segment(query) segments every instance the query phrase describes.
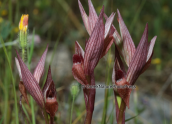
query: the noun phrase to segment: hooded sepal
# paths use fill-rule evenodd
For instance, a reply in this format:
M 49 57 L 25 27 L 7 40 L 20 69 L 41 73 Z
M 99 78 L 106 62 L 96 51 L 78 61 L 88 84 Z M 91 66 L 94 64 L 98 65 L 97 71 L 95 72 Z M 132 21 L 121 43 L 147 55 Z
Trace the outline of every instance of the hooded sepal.
M 128 69 L 127 74 L 127 82 L 128 82 L 132 85 L 134 85 L 135 82 L 141 73 L 142 70 L 146 63 L 148 51 L 148 46 L 149 48 L 148 41 L 148 25 L 147 23 L 143 34 L 139 44 L 136 50 L 135 54 L 134 54 Z
M 92 32 L 96 24 L 98 17 L 93 5 L 91 1 L 92 0 L 88 0 L 89 12 L 89 18 L 88 16 L 89 20 L 90 28 L 92 34 Z
M 81 0 L 78 0 L 78 3 L 81 14 L 85 27 L 89 35 L 91 34 L 90 25 L 89 24 L 89 20 L 87 19 L 89 19 L 80 1 Z
M 44 72 L 44 69 L 45 61 L 48 49 L 48 45 L 47 47 L 43 54 L 36 67 L 33 74 L 37 82 L 39 83 L 42 76 Z
M 144 67 L 143 68 L 141 73 L 142 73 L 150 66 L 152 57 L 153 55 L 153 50 L 154 46 L 157 36 L 153 37 L 149 45 L 149 50 L 148 51 L 146 63 Z
M 21 70 L 22 80 L 24 85 L 26 89 L 34 99 L 41 108 L 45 107 L 44 106 L 44 101 L 42 92 L 40 87 L 39 86 L 38 82 L 36 80 L 27 67 L 24 63 L 20 56 L 19 55 L 17 51 L 16 50 L 17 56 Z
M 104 7 L 103 7 L 100 14 L 97 22 L 89 39 L 86 45 L 84 59 L 84 71 L 85 75 L 91 75 L 92 72 L 93 74 L 94 69 L 96 66 L 99 60 L 103 50 L 104 42 L 104 29 L 105 31 L 104 27 L 103 20 Z
M 51 69 L 49 65 L 48 75 L 47 76 L 46 83 L 44 84 L 43 91 L 45 102 L 45 108 L 47 112 L 48 113 L 49 113 L 51 117 L 54 117 L 56 112 L 58 109 L 58 105 L 56 97 L 56 90 L 55 85 L 52 79 L 51 73 Z
M 145 61 L 149 61 L 150 60 L 153 53 L 153 50 L 157 36 L 154 36 L 150 42 L 149 47 L 148 53 L 147 56 L 147 60 Z
M 123 39 L 121 39 L 123 43 L 123 49 L 122 54 L 127 65 L 129 66 L 130 63 L 133 56 L 135 52 L 135 46 L 133 41 L 127 28 L 125 24 L 119 11 L 118 9 L 117 11 L 118 15 L 119 27 L 120 27 L 121 37 Z
M 105 13 L 104 12 L 104 16 L 106 20 L 105 27 L 105 31 L 104 42 L 103 51 L 101 57 L 101 58 L 106 55 L 108 51 L 111 47 L 112 43 L 113 45 L 113 40 L 114 40 L 113 36 L 112 36 L 114 32 L 112 25 L 114 19 L 115 13 L 112 13 L 109 18 L 107 17 Z
M 97 14 L 91 1 L 92 0 L 88 0 L 89 12 L 89 16 L 87 16 L 87 15 L 80 1 L 81 0 L 78 0 L 79 7 L 83 21 L 86 29 L 89 35 L 91 35 L 92 32 L 94 28 L 98 18 Z
M 104 39 L 106 39 L 106 38 L 109 34 L 110 30 L 111 32 L 112 25 L 115 15 L 115 13 L 112 13 L 109 18 L 104 18 L 106 19 L 105 28 L 105 34 Z M 104 15 L 105 17 L 105 14 Z

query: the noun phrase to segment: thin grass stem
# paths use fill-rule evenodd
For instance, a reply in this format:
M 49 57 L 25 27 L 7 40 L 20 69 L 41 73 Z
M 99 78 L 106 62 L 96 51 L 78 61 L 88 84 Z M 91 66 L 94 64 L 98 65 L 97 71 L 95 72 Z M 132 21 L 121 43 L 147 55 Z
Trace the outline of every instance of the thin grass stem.
M 8 63 L 10 69 L 10 73 L 12 81 L 14 94 L 15 104 L 15 112 L 16 118 L 15 116 L 16 122 L 16 124 L 19 124 L 19 121 L 18 116 L 19 118 L 18 113 L 17 100 L 15 85 L 15 82 L 13 76 L 12 68 L 10 62 L 8 54 L 5 46 L 4 47 L 3 45 L 3 49 Z M 4 41 L 3 40 L 1 36 L 0 35 L 1 43 L 4 45 Z
M 31 59 L 33 54 L 34 44 L 34 40 L 35 30 L 33 30 L 32 45 L 31 43 L 30 51 L 26 53 L 29 53 L 28 58 L 28 68 L 30 71 L 30 67 Z M 30 97 L 31 110 L 32 116 L 32 124 L 36 124 L 35 119 L 34 105 L 34 101 L 31 95 Z M 29 50 L 29 49 L 28 48 L 28 50 Z
M 106 120 L 107 112 L 108 104 L 109 90 L 107 87 L 105 90 L 104 100 L 104 104 L 102 118 L 101 124 L 105 124 Z M 107 63 L 109 64 L 106 66 L 107 74 L 108 72 L 107 78 L 106 85 L 109 85 L 110 77 L 110 62 Z M 112 58 L 110 58 L 111 56 L 111 49 L 109 49 L 108 57 L 108 61 Z

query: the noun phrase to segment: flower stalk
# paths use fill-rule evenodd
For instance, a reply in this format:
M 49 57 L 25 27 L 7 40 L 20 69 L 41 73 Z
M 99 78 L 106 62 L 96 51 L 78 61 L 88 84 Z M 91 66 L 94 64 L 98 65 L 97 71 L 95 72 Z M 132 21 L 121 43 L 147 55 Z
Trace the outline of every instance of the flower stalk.
M 122 100 L 121 104 L 120 105 L 119 113 L 118 118 L 118 124 L 122 124 L 124 119 L 122 118 L 124 118 L 124 114 L 126 107 L 126 105 L 124 101 Z
M 76 96 L 79 92 L 79 88 L 78 84 L 75 83 L 71 85 L 70 90 L 70 91 L 72 95 L 72 102 L 71 113 L 70 120 L 70 124 L 72 124 L 72 120 L 73 110 L 74 103 Z

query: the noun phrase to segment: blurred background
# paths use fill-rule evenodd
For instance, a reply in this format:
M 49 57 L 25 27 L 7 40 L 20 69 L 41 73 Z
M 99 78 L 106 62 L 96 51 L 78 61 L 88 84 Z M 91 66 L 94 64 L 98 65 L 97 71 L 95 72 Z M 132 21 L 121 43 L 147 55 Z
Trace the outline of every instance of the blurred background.
M 31 111 L 24 101 L 25 100 L 21 100 L 27 111 L 27 117 L 23 114 L 19 105 L 20 93 L 18 88 L 19 78 L 14 59 L 15 55 L 15 49 L 19 50 L 18 39 L 18 34 L 19 32 L 18 25 L 22 14 L 29 14 L 29 22 L 28 27 L 29 31 L 28 44 L 31 44 L 33 33 L 35 30 L 34 41 L 34 50 L 31 65 L 31 69 L 32 73 L 48 43 L 49 45 L 49 49 L 46 60 L 45 73 L 47 70 L 49 65 L 51 65 L 53 78 L 57 89 L 57 95 L 59 106 L 59 108 L 55 118 L 55 123 L 64 124 L 68 124 L 69 122 L 72 98 L 70 91 L 70 85 L 76 81 L 74 79 L 72 75 L 72 56 L 74 53 L 74 47 L 76 39 L 84 49 L 85 45 L 85 42 L 89 37 L 87 32 L 83 24 L 78 5 L 78 0 L 0 0 L 0 34 L 4 41 L 6 46 L 7 52 L 10 58 L 10 63 L 12 67 L 13 77 L 15 84 L 18 104 L 19 118 L 20 123 L 27 123 L 26 118 L 31 122 Z M 125 123 L 148 124 L 159 123 L 168 124 L 172 123 L 172 59 L 171 55 L 172 51 L 172 1 L 168 0 L 92 0 L 92 2 L 98 14 L 104 4 L 105 8 L 105 12 L 108 16 L 118 8 L 129 31 L 136 46 L 138 45 L 146 24 L 147 22 L 149 26 L 149 42 L 157 34 L 157 38 L 154 49 L 154 53 L 151 66 L 138 79 L 136 83 L 137 88 L 132 93 L 130 101 L 130 109 L 126 109 L 126 119 L 136 117 Z M 0 123 L 9 124 L 15 124 L 15 118 L 14 95 L 12 80 L 10 73 L 10 69 L 1 42 L 0 44 Z M 101 59 L 95 70 L 95 78 L 97 84 L 105 84 L 105 82 L 111 83 L 112 68 L 114 63 L 114 54 L 115 48 L 113 43 L 111 50 L 105 57 Z M 81 88 L 74 105 L 73 122 L 77 124 L 83 123 L 85 115 L 84 111 L 85 107 L 83 95 Z M 97 89 L 96 103 L 93 119 L 93 124 L 101 123 L 103 109 L 104 89 Z M 116 120 L 115 115 L 113 90 L 110 88 L 108 98 L 107 123 L 114 124 Z M 34 110 L 35 114 L 36 123 L 44 123 L 42 115 L 38 106 L 34 101 L 35 106 Z M 86 12 L 88 13 L 88 0 L 80 0 Z M 119 32 L 119 28 L 116 14 L 113 24 Z M 44 75 L 42 79 L 41 86 L 45 80 L 46 75 Z

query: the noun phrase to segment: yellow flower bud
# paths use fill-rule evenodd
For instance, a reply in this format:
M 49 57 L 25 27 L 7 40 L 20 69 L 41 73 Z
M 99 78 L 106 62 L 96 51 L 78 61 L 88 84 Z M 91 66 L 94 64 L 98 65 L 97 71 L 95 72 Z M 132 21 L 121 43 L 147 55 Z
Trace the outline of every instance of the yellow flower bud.
M 28 19 L 29 15 L 27 13 L 26 15 L 22 15 L 19 23 L 19 30 L 26 32 L 27 31 L 28 23 Z

